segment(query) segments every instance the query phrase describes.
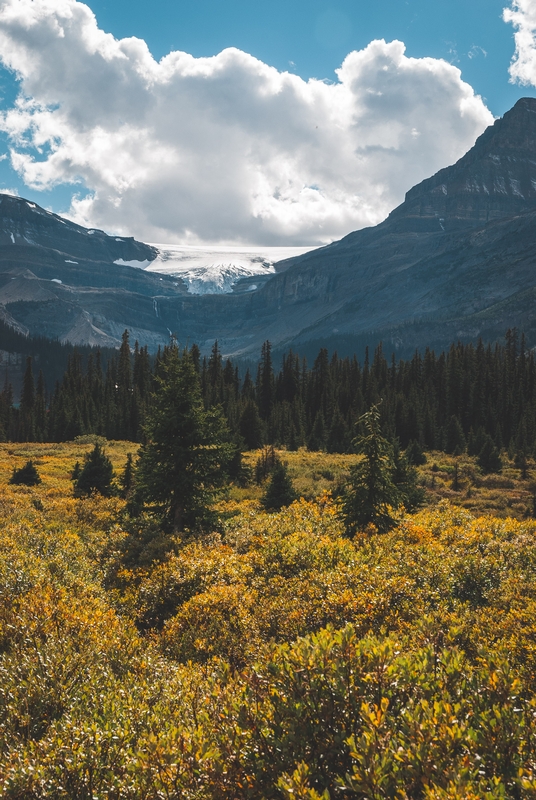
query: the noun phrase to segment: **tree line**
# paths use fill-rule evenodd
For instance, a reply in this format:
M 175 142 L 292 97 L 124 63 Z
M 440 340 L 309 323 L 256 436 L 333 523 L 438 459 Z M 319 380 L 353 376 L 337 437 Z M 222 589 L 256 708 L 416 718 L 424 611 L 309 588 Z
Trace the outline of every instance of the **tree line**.
M 386 358 L 381 343 L 363 362 L 321 349 L 311 366 L 292 350 L 284 355 L 278 369 L 274 364 L 270 342 L 264 342 L 257 367 L 242 374 L 237 363 L 223 357 L 216 341 L 209 357 L 202 357 L 196 344 L 188 350 L 205 409 L 220 407 L 236 445 L 241 449 L 255 449 L 266 444 L 332 452 L 352 452 L 356 421 L 373 406 L 378 404 L 382 431 L 392 440 L 398 439 L 400 446 L 477 454 L 485 447 L 530 456 L 536 447 L 536 367 L 534 354 L 515 330 L 507 331 L 504 344 L 453 344 L 447 352 L 417 351 L 411 359 Z M 32 359 L 28 357 L 19 407 L 8 384 L 0 394 L 0 437 L 15 441 L 64 441 L 86 434 L 143 442 L 146 416 L 158 396 L 158 377 L 173 342 L 153 356 L 136 342 L 132 349 L 126 331 L 119 352 L 104 365 L 98 349 L 84 358 L 75 349 L 69 357 L 66 372 L 49 395 L 41 372 L 35 380 Z

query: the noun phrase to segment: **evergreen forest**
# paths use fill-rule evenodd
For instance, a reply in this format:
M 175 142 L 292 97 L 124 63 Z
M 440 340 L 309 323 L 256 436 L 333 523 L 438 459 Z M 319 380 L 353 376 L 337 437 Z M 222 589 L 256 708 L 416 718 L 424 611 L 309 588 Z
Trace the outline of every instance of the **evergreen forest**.
M 196 344 L 189 350 L 198 376 L 205 409 L 221 407 L 236 446 L 242 451 L 271 444 L 293 450 L 303 448 L 334 453 L 352 453 L 355 423 L 372 405 L 379 405 L 382 429 L 390 439 L 397 439 L 403 449 L 414 443 L 420 448 L 478 455 L 484 446 L 526 456 L 533 453 L 536 445 L 536 366 L 534 352 L 526 348 L 523 335 L 509 329 L 502 344 L 453 344 L 447 352 L 438 354 L 428 349 L 405 361 L 386 356 L 381 345 L 360 364 L 356 358 L 340 358 L 322 348 L 311 366 L 292 351 L 284 355 L 280 364 L 274 364 L 270 342 L 264 342 L 257 369 L 245 369 L 222 356 L 217 341 L 209 357 L 201 357 Z M 80 435 L 95 434 L 111 439 L 143 442 L 145 418 L 155 400 L 159 372 L 173 343 L 151 356 L 146 347 L 131 346 L 126 331 L 119 352 L 103 360 L 100 350 L 69 353 L 64 374 L 49 392 L 42 370 L 36 376 L 32 356 L 28 356 L 19 405 L 15 403 L 12 390 L 7 383 L 0 395 L 0 439 L 7 441 L 69 441 Z

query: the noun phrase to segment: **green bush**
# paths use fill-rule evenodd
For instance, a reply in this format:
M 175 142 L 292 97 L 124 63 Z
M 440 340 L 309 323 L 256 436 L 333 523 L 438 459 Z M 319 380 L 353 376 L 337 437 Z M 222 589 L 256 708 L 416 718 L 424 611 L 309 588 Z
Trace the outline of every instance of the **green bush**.
M 96 492 L 104 496 L 110 496 L 112 492 L 113 467 L 111 461 L 106 455 L 100 444 L 97 442 L 92 450 L 87 454 L 82 468 L 75 483 L 75 494 L 80 495 L 89 495 L 94 492 Z
M 41 479 L 35 466 L 32 460 L 29 460 L 24 466 L 18 469 L 14 468 L 9 484 L 20 485 L 34 486 L 41 483 Z

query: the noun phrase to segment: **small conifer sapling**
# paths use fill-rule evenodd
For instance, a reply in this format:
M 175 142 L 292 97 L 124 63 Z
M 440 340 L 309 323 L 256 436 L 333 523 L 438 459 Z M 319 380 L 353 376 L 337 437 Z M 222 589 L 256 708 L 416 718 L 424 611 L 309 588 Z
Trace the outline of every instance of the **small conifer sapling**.
M 34 486 L 41 483 L 41 479 L 35 466 L 32 460 L 30 460 L 22 467 L 14 470 L 9 482 L 10 484 L 21 485 Z

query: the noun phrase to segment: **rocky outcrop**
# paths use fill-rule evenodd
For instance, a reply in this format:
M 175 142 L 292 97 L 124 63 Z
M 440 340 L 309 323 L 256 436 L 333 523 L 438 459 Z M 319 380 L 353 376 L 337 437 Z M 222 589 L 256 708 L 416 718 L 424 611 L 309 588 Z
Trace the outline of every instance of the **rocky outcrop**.
M 485 131 L 468 153 L 454 165 L 443 170 L 408 191 L 404 204 L 391 213 L 391 221 L 398 222 L 401 229 L 408 230 L 408 226 L 417 231 L 444 229 L 457 230 L 480 226 L 490 221 L 519 214 L 536 207 L 536 99 L 525 98 L 518 101 L 514 107 Z

